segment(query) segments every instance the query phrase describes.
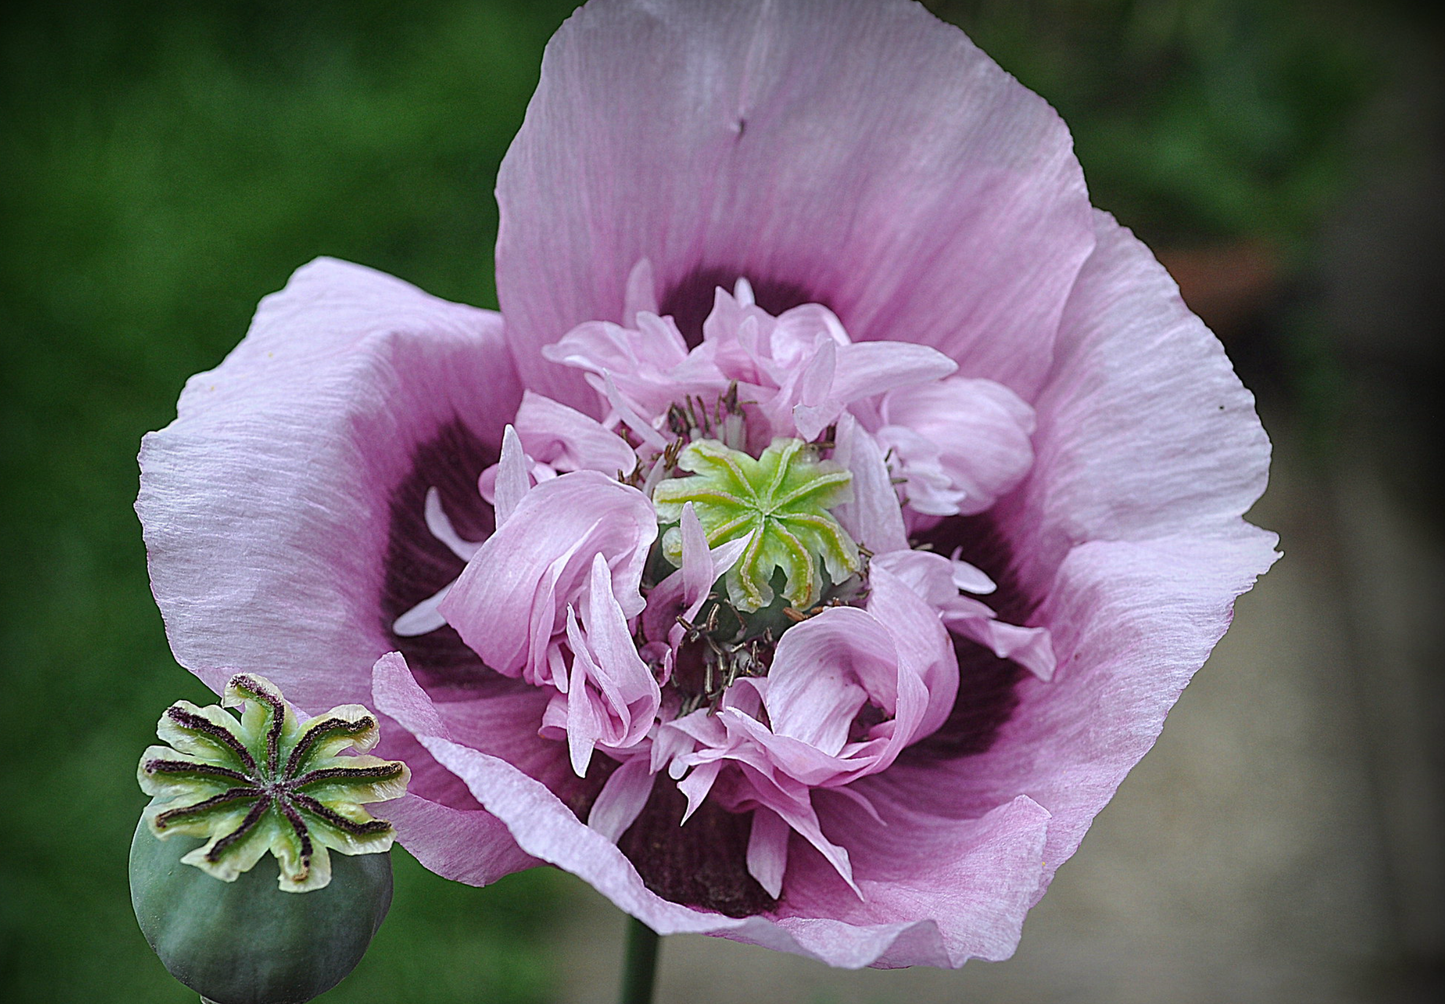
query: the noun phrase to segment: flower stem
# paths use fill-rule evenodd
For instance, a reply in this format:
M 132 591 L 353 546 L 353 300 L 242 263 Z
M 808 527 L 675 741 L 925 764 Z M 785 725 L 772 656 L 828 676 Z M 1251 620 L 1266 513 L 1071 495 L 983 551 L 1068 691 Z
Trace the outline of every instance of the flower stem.
M 635 918 L 629 918 L 620 1000 L 620 1004 L 652 1004 L 660 937 L 657 933 Z

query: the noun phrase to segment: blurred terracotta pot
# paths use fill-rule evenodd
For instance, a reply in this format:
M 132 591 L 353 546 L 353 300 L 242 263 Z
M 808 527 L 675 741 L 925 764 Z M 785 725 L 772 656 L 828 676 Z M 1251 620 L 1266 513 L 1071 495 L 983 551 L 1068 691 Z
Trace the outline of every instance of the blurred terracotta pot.
M 1226 342 L 1239 333 L 1269 304 L 1278 291 L 1283 275 L 1283 257 L 1277 245 L 1261 240 L 1245 240 L 1226 244 L 1184 248 L 1166 248 L 1158 251 L 1157 257 L 1174 278 L 1187 305 L 1196 313 Z

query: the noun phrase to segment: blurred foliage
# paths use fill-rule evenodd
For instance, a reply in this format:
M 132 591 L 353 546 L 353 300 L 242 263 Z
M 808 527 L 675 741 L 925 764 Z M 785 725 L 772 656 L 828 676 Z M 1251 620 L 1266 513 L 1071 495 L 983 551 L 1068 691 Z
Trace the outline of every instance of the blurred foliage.
M 1367 5 L 1329 0 L 930 0 L 929 8 L 964 28 L 978 45 L 1023 82 L 1049 100 L 1070 126 L 1095 204 L 1110 211 L 1152 244 L 1186 245 L 1253 236 L 1292 249 L 1309 238 L 1315 223 L 1347 183 L 1351 118 L 1378 79 L 1377 58 L 1368 43 Z
M 0 316 L 3 449 L 0 453 L 0 599 L 4 692 L 0 712 L 13 780 L 0 837 L 0 994 L 5 1001 L 195 1001 L 150 954 L 129 911 L 125 862 L 129 836 L 144 800 L 133 775 L 160 713 L 172 700 L 209 695 L 171 659 L 147 582 L 139 527 L 132 513 L 139 438 L 169 421 L 186 376 L 215 365 L 243 334 L 258 298 L 282 286 L 292 269 L 323 252 L 392 271 L 445 298 L 492 304 L 493 180 L 535 83 L 542 45 L 573 6 L 568 2 L 137 3 L 6 6 L 0 31 Z M 550 977 L 542 922 L 559 900 L 558 876 L 539 869 L 481 891 L 444 882 L 398 851 L 396 905 L 358 973 L 325 998 L 340 1001 L 545 1000 Z

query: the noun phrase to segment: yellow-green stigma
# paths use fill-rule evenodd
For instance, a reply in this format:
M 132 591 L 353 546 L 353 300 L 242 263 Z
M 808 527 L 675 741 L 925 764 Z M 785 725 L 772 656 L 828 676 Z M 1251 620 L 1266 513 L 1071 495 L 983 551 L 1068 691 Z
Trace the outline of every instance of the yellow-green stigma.
M 710 438 L 693 442 L 678 455 L 677 467 L 693 476 L 662 481 L 652 493 L 660 523 L 678 523 L 684 504 L 691 502 L 711 548 L 751 534 L 751 541 L 725 578 L 729 601 L 741 612 L 754 612 L 772 603 L 775 594 L 771 583 L 778 568 L 784 575 L 783 594 L 796 609 L 805 609 L 817 603 L 823 590 L 819 561 L 833 583 L 839 583 L 862 568 L 858 546 L 829 510 L 851 500 L 851 474 L 836 462 L 818 459 L 814 448 L 796 438 L 779 438 L 756 459 Z M 663 554 L 670 562 L 681 562 L 681 536 L 674 527 L 663 536 Z
M 142 789 L 153 798 L 144 815 L 157 838 L 179 834 L 206 838 L 206 842 L 180 859 L 224 881 L 234 881 L 270 850 L 280 862 L 280 889 L 299 893 L 327 886 L 331 873 L 328 848 L 350 855 L 388 851 L 395 835 L 389 822 L 373 818 L 361 805 L 401 797 L 411 776 L 406 765 L 370 756 L 340 756 L 348 747 L 364 753 L 378 742 L 377 719 L 361 705 L 345 705 L 302 723 L 274 685 L 256 674 L 240 674 L 230 679 L 221 705 L 244 710 L 239 719 L 217 706 L 198 707 L 184 700 L 168 708 L 156 732 L 169 746 L 149 746 L 140 762 L 138 777 Z

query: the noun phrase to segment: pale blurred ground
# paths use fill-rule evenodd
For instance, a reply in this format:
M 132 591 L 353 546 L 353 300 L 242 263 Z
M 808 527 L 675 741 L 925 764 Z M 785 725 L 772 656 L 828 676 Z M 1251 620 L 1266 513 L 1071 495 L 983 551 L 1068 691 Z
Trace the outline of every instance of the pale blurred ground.
M 1008 963 L 970 963 L 961 971 L 840 972 L 800 958 L 702 936 L 670 937 L 663 942 L 658 1001 L 697 1004 L 768 1001 L 844 1004 L 966 1002 L 1067 1002 L 1108 1004 L 1218 1002 L 1409 1002 L 1445 999 L 1445 815 L 1441 750 L 1445 724 L 1445 508 L 1440 503 L 1442 422 L 1436 396 L 1442 361 L 1445 214 L 1440 71 L 1431 66 L 1417 90 L 1387 96 L 1360 138 L 1364 155 L 1381 154 L 1356 196 L 1326 228 L 1308 317 L 1345 363 L 1335 429 L 1325 437 L 1263 388 L 1262 412 L 1276 449 L 1270 489 L 1249 518 L 1280 533 L 1285 557 L 1238 606 L 1234 626 L 1171 714 L 1158 745 L 1131 774 L 1026 923 L 1020 950 Z M 622 915 L 579 882 L 573 916 L 557 936 L 567 1004 L 614 1001 L 621 957 Z M 1425 139 L 1403 157 L 1393 145 L 1402 133 Z

